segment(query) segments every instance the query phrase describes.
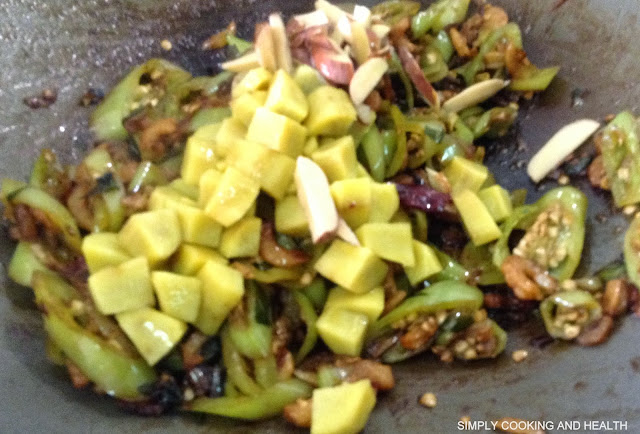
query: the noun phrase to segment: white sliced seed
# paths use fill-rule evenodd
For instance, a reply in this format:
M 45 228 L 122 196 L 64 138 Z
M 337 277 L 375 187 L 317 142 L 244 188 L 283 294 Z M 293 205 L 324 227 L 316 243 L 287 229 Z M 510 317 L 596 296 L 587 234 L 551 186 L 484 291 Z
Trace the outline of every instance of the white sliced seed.
M 352 48 L 353 56 L 358 64 L 363 64 L 368 60 L 371 54 L 370 41 L 365 27 L 360 23 L 356 21 L 350 22 L 351 30 L 351 40 L 350 44 Z
M 354 20 L 362 24 L 365 28 L 370 26 L 371 22 L 371 11 L 368 7 L 361 5 L 355 5 L 353 12 L 353 16 Z
M 375 24 L 371 26 L 371 29 L 381 41 L 383 39 L 390 33 L 391 28 L 388 26 L 384 24 Z
M 509 82 L 499 79 L 488 79 L 475 84 L 465 89 L 461 92 L 443 103 L 442 108 L 449 112 L 456 113 L 464 109 L 478 104 L 488 99 L 497 93 L 509 84 Z
M 320 167 L 310 159 L 305 157 L 299 156 L 296 161 L 295 180 L 298 198 L 307 218 L 312 237 L 313 242 L 317 243 L 325 241 L 329 239 L 338 231 L 339 217 L 330 192 L 329 183 L 326 176 Z
M 358 118 L 361 122 L 365 124 L 370 125 L 376 120 L 376 114 L 368 105 L 364 104 L 359 104 L 361 105 L 356 106 L 356 110 Z
M 266 69 L 272 71 L 272 72 L 277 70 L 277 61 L 275 51 L 274 41 L 272 31 L 270 25 L 263 25 L 256 36 L 255 45 L 260 65 Z
M 337 22 L 335 28 L 335 33 L 339 35 L 341 40 L 345 41 L 351 45 L 352 39 L 352 33 L 351 22 L 348 17 L 344 14 Z
M 223 63 L 220 65 L 222 69 L 229 71 L 238 73 L 243 72 L 259 67 L 260 65 L 258 58 L 258 54 L 254 51 L 251 52 L 240 57 Z
M 339 7 L 332 4 L 325 0 L 317 0 L 315 3 L 316 10 L 320 10 L 324 12 L 328 18 L 331 23 L 335 25 L 339 21 L 342 16 L 350 16 L 348 13 Z
M 356 235 L 353 231 L 348 225 L 344 219 L 339 218 L 338 226 L 336 234 L 337 236 L 348 243 L 358 247 L 361 245 Z
M 328 18 L 324 11 L 320 10 L 317 10 L 312 12 L 298 15 L 294 16 L 294 20 L 296 21 L 306 29 L 312 27 L 327 25 L 329 22 Z
M 357 68 L 349 85 L 349 92 L 353 103 L 357 106 L 363 103 L 369 94 L 370 94 L 380 81 L 388 69 L 388 63 L 383 58 L 375 57 L 368 60 Z
M 533 157 L 528 164 L 527 171 L 530 177 L 534 182 L 538 182 L 562 163 L 564 159 L 574 151 L 592 135 L 597 131 L 600 126 L 600 122 L 590 119 L 582 119 L 573 122 L 563 127 L 552 136 L 549 140 Z
M 293 64 L 291 52 L 288 39 L 285 28 L 284 22 L 279 14 L 271 14 L 269 17 L 269 24 L 271 28 L 273 42 L 275 49 L 275 53 L 278 67 L 286 72 L 290 74 L 293 69 Z

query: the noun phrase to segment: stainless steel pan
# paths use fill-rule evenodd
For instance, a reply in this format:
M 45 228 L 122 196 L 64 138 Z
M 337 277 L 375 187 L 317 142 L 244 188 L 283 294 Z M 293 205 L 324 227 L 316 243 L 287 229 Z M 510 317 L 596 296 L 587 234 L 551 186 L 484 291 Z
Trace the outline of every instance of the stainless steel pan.
M 130 67 L 154 55 L 174 60 L 196 73 L 204 73 L 220 59 L 199 49 L 200 42 L 234 18 L 245 36 L 252 33 L 253 23 L 274 9 L 292 13 L 310 8 L 312 1 L 286 1 L 90 0 L 82 3 L 62 0 L 0 0 L 0 176 L 24 179 L 40 149 L 52 146 L 66 162 L 79 158 L 90 144 L 86 123 L 90 109 L 78 107 L 77 101 L 89 86 L 107 89 Z M 378 406 L 367 427 L 367 432 L 457 432 L 459 418 L 466 414 L 474 420 L 490 420 L 505 416 L 548 421 L 626 421 L 630 432 L 640 432 L 640 320 L 630 317 L 625 319 L 611 340 L 600 348 L 580 348 L 556 344 L 541 350 L 530 347 L 529 338 L 541 332 L 524 328 L 511 337 L 506 354 L 497 361 L 444 366 L 425 356 L 396 367 L 397 388 L 380 398 Z M 606 114 L 626 108 L 637 109 L 640 94 L 640 31 L 637 0 L 570 0 L 553 11 L 556 0 L 502 0 L 494 2 L 504 7 L 522 25 L 526 47 L 532 59 L 539 64 L 560 64 L 563 70 L 536 107 L 521 113 L 520 139 L 490 151 L 489 162 L 499 182 L 509 188 L 528 187 L 531 199 L 541 194 L 518 167 L 561 125 L 581 117 L 603 118 Z M 146 419 L 125 414 L 108 399 L 73 389 L 63 371 L 46 362 L 40 317 L 34 310 L 29 291 L 10 283 L 2 270 L 0 284 L 0 432 L 125 432 L 278 432 L 292 429 L 278 419 L 258 424 L 243 424 L 215 418 L 202 419 L 191 415 Z M 595 269 L 618 257 L 625 219 L 612 213 L 610 199 L 585 187 L 590 199 L 589 235 L 584 268 Z M 49 109 L 31 110 L 21 103 L 22 99 L 50 87 L 59 89 L 58 101 Z M 437 393 L 438 406 L 430 411 L 417 405 L 417 396 L 429 391 Z M 6 264 L 13 246 L 4 233 L 0 237 L 0 262 Z M 531 356 L 517 365 L 509 356 L 511 350 L 527 348 Z M 583 106 L 571 107 L 571 92 L 576 89 L 586 90 Z M 160 41 L 166 38 L 174 44 L 170 53 L 161 50 Z

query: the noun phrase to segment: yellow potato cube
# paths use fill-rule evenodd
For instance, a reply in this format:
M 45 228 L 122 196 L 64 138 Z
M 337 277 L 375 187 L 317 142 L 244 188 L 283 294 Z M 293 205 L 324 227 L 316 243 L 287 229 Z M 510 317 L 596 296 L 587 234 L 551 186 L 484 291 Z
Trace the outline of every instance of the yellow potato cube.
M 240 140 L 232 150 L 230 150 L 228 158 L 229 163 L 244 173 L 256 179 L 259 183 L 262 189 L 274 198 L 279 199 L 283 197 L 292 181 L 295 168 L 295 160 L 288 156 L 267 147 L 259 143 L 244 140 Z
M 232 98 L 236 98 L 244 93 L 262 90 L 267 90 L 271 82 L 273 75 L 270 71 L 262 67 L 258 67 L 248 71 L 244 77 L 239 82 L 233 86 L 232 93 Z
M 260 191 L 260 185 L 256 180 L 233 167 L 228 167 L 221 178 L 215 191 L 205 207 L 205 212 L 219 223 L 226 227 L 230 226 L 242 218 L 253 205 Z
M 479 246 L 490 242 L 500 238 L 501 232 L 493 218 L 484 204 L 476 194 L 470 190 L 464 190 L 453 194 L 452 199 L 461 217 L 465 228 L 474 245 Z
M 264 106 L 273 112 L 281 114 L 290 118 L 297 122 L 302 122 L 306 117 L 308 113 L 308 104 L 304 93 L 290 75 L 285 71 L 281 69 L 276 72 L 275 77 L 270 87 L 268 95 Z
M 132 215 L 119 232 L 118 237 L 120 244 L 133 256 L 145 256 L 152 268 L 169 257 L 179 246 L 182 240 L 180 224 L 177 212 L 171 209 L 161 209 Z
M 206 262 L 211 261 L 226 265 L 227 260 L 214 250 L 203 246 L 188 244 L 182 244 L 176 253 L 174 257 L 172 270 L 179 274 L 191 276 L 196 275 L 204 265 Z
M 405 266 L 413 266 L 415 262 L 412 244 L 413 239 L 411 225 L 408 223 L 368 223 L 361 226 L 356 232 L 358 238 L 362 245 L 370 249 L 376 254 L 382 258 L 391 261 L 399 263 Z
M 116 315 L 116 319 L 119 325 L 125 333 L 131 340 L 147 363 L 152 366 L 169 353 L 174 346 L 180 341 L 187 330 L 187 326 L 184 322 L 151 308 L 143 308 L 125 312 Z
M 316 322 L 316 328 L 319 335 L 328 347 L 336 354 L 351 356 L 359 356 L 361 352 L 369 321 L 367 315 L 338 308 L 336 309 L 325 309 Z
M 480 189 L 487 179 L 489 174 L 488 168 L 483 165 L 459 156 L 455 156 L 451 161 L 448 166 L 444 169 L 444 173 L 451 184 L 453 192 L 461 191 L 467 189 L 476 192 Z
M 225 229 L 221 238 L 219 249 L 223 256 L 227 258 L 248 257 L 258 256 L 259 252 L 262 220 L 257 217 L 246 217 L 233 225 Z
M 192 200 L 197 201 L 199 194 L 199 189 L 197 185 L 189 184 L 185 182 L 182 178 L 178 178 L 169 183 L 170 187 L 177 191 L 182 195 Z
M 357 118 L 357 113 L 351 101 L 349 96 L 344 90 L 331 86 L 320 86 L 308 95 L 309 109 L 309 113 L 304 125 L 308 128 L 308 134 L 311 136 L 342 136 L 347 134 L 350 128 Z
M 217 124 L 203 126 L 187 139 L 187 141 L 182 161 L 181 176 L 186 184 L 197 185 L 200 177 L 207 169 L 216 167 L 216 158 L 215 147 L 217 130 L 221 127 Z
M 254 115 L 257 108 L 264 106 L 265 102 L 267 99 L 267 91 L 257 91 L 250 93 L 245 93 L 231 101 L 230 105 L 232 113 L 232 117 L 241 122 L 244 126 L 248 127 Z
M 362 431 L 376 403 L 376 393 L 369 380 L 361 380 L 354 383 L 344 383 L 336 387 L 314 389 L 312 399 L 311 434 L 356 434 Z
M 487 208 L 487 209 L 496 222 L 501 222 L 508 218 L 513 213 L 513 207 L 509 192 L 499 185 L 495 185 L 483 189 L 478 192 L 478 196 Z
M 302 64 L 296 68 L 293 78 L 305 95 L 309 94 L 314 90 L 323 85 L 327 84 L 320 74 L 317 70 L 310 66 L 305 64 Z
M 315 269 L 323 276 L 346 289 L 355 293 L 366 293 L 375 287 L 380 285 L 387 273 L 388 267 L 386 263 L 380 259 L 368 248 L 354 246 L 341 240 L 334 240 L 331 245 L 318 260 L 315 265 Z
M 310 232 L 307 217 L 296 195 L 289 195 L 280 200 L 275 203 L 275 224 L 277 232 L 293 236 L 300 237 L 308 236 Z
M 365 314 L 371 322 L 378 319 L 383 311 L 385 302 L 384 291 L 383 287 L 377 287 L 365 294 L 357 294 L 339 287 L 334 287 L 329 293 L 328 297 L 324 306 L 324 310 L 340 309 Z
M 388 222 L 399 209 L 399 197 L 395 185 L 391 183 L 383 183 L 371 182 L 371 195 L 372 201 L 369 222 Z
M 372 200 L 372 194 L 371 181 L 366 178 L 356 178 L 354 179 L 348 179 L 337 181 L 331 184 L 330 188 L 331 194 L 339 214 L 347 223 L 354 230 L 368 221 L 370 217 Z
M 165 313 L 175 318 L 186 322 L 193 323 L 197 318 L 199 311 L 201 299 L 201 290 L 202 282 L 197 277 L 190 277 L 163 271 L 155 271 L 151 273 L 151 280 L 161 310 Z
M 216 137 L 214 149 L 217 156 L 221 158 L 226 157 L 229 150 L 235 145 L 236 141 L 244 138 L 246 134 L 246 127 L 240 120 L 233 118 L 228 118 L 221 122 L 220 128 Z
M 255 113 L 250 125 L 249 125 L 246 138 L 251 141 L 260 143 L 270 148 L 283 153 L 293 158 L 295 158 L 301 155 L 307 135 L 306 129 L 301 125 L 288 117 L 272 112 L 266 108 L 258 108 Z
M 92 233 L 83 238 L 82 245 L 82 252 L 90 272 L 94 273 L 105 267 L 118 265 L 131 259 L 132 258 L 119 243 L 117 233 L 112 233 L 105 232 L 101 233 Z
M 89 290 L 98 311 L 105 315 L 109 315 L 124 311 L 153 305 L 155 301 L 151 284 L 149 266 L 145 257 L 137 257 L 114 267 L 106 267 L 91 275 L 88 280 Z
M 303 155 L 309 157 L 318 149 L 319 145 L 319 144 L 318 140 L 316 136 L 310 136 L 312 137 L 308 137 L 305 143 L 303 150 Z
M 222 229 L 221 225 L 203 211 L 194 200 L 188 198 L 182 195 L 176 190 L 168 186 L 159 186 L 152 193 L 149 202 L 149 206 L 150 210 L 167 209 L 175 210 L 178 215 L 180 223 L 182 238 L 185 242 L 190 243 L 199 244 L 211 247 L 217 247 L 219 243 Z
M 332 182 L 349 178 L 355 178 L 357 174 L 357 160 L 354 142 L 352 136 L 345 136 L 338 139 L 324 139 L 320 147 L 311 155 L 311 159 L 320 166 L 331 183 Z
M 212 335 L 216 333 L 224 321 L 231 310 L 240 302 L 244 294 L 244 280 L 242 274 L 238 271 L 225 265 L 220 264 L 209 260 L 198 273 L 198 278 L 203 282 L 202 291 L 202 297 L 199 314 L 195 324 L 196 327 L 205 334 Z
M 429 277 L 441 271 L 443 267 L 438 258 L 434 250 L 428 245 L 418 241 L 414 240 L 412 244 L 415 260 L 415 264 L 410 267 L 404 267 L 404 271 L 412 285 L 416 285 L 422 282 Z
M 215 191 L 222 177 L 222 173 L 216 169 L 209 169 L 202 174 L 199 181 L 199 188 L 198 205 L 202 208 L 204 208 Z

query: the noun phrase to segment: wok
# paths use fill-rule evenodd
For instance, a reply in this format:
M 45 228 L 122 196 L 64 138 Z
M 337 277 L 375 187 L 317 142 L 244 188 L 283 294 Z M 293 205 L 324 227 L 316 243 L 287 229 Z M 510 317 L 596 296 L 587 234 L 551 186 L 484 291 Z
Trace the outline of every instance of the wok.
M 109 88 L 128 68 L 152 56 L 162 56 L 183 65 L 195 73 L 204 74 L 220 60 L 213 53 L 199 51 L 200 42 L 234 18 L 243 36 L 252 34 L 254 22 L 276 9 L 288 14 L 309 9 L 312 1 L 276 1 L 96 0 L 77 2 L 61 0 L 3 0 L 0 30 L 0 176 L 24 179 L 41 148 L 53 147 L 66 163 L 76 160 L 91 146 L 86 123 L 91 108 L 78 108 L 78 100 L 88 87 Z M 529 346 L 529 339 L 542 331 L 535 327 L 522 329 L 511 335 L 506 353 L 497 361 L 443 365 L 426 356 L 396 366 L 397 388 L 382 397 L 367 427 L 367 432 L 456 432 L 458 419 L 465 414 L 476 420 L 491 420 L 505 416 L 551 421 L 578 420 L 627 421 L 630 432 L 640 432 L 640 344 L 638 319 L 627 317 L 608 343 L 593 349 L 555 344 L 540 350 Z M 636 109 L 640 94 L 640 32 L 636 0 L 570 0 L 552 11 L 556 0 L 498 0 L 523 29 L 526 48 L 534 62 L 541 65 L 561 64 L 562 72 L 536 106 L 521 113 L 518 138 L 489 151 L 488 161 L 500 183 L 509 188 L 528 187 L 532 201 L 551 185 L 537 189 L 525 176 L 522 164 L 555 130 L 572 120 L 583 117 L 603 118 L 606 114 L 626 108 Z M 278 432 L 292 429 L 279 419 L 253 424 L 189 415 L 147 419 L 126 414 L 109 399 L 73 389 L 64 372 L 45 359 L 43 330 L 29 291 L 8 281 L 3 269 L 0 280 L 0 432 L 247 432 Z M 610 198 L 582 185 L 590 198 L 588 236 L 583 269 L 591 271 L 619 257 L 625 219 L 613 214 Z M 39 93 L 46 88 L 58 88 L 58 101 L 49 109 L 31 110 L 21 103 L 24 97 Z M 417 396 L 429 391 L 437 393 L 438 406 L 430 411 L 417 405 Z M 3 230 L 0 240 L 0 262 L 6 265 L 13 246 Z M 509 356 L 511 350 L 527 348 L 531 356 L 517 365 Z M 584 90 L 584 104 L 572 108 L 571 93 L 578 88 Z M 171 52 L 163 52 L 159 42 L 167 37 L 173 44 Z

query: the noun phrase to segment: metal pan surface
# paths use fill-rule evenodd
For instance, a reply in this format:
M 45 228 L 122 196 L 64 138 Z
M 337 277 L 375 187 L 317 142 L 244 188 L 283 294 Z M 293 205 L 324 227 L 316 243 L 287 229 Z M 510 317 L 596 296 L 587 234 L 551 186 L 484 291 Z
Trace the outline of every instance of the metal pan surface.
M 220 60 L 212 54 L 198 49 L 204 39 L 234 18 L 244 36 L 253 34 L 253 24 L 275 9 L 289 14 L 310 9 L 313 1 L 201 0 L 88 0 L 80 3 L 64 0 L 0 0 L 0 177 L 26 178 L 31 164 L 43 147 L 52 147 L 65 162 L 75 161 L 91 146 L 86 124 L 90 109 L 78 107 L 78 100 L 89 87 L 109 89 L 128 68 L 154 55 L 170 59 L 197 73 L 205 73 Z M 595 348 L 569 347 L 558 343 L 540 350 L 529 346 L 529 339 L 541 331 L 524 328 L 512 334 L 506 354 L 496 361 L 442 366 L 427 356 L 396 366 L 397 388 L 380 398 L 366 432 L 457 432 L 460 416 L 470 416 L 472 420 L 487 421 L 507 416 L 558 423 L 562 421 L 625 421 L 629 432 L 640 432 L 640 322 L 629 316 L 605 345 Z M 562 125 L 582 117 L 601 119 L 606 115 L 629 107 L 637 112 L 640 99 L 640 33 L 637 0 L 569 0 L 553 11 L 556 0 L 497 0 L 522 27 L 527 50 L 535 63 L 562 65 L 561 74 L 536 106 L 521 113 L 518 138 L 490 149 L 488 161 L 499 183 L 509 188 L 528 187 L 531 201 L 553 185 L 548 183 L 537 189 L 525 176 L 523 163 Z M 293 429 L 278 419 L 252 424 L 188 415 L 147 419 L 126 414 L 106 398 L 73 389 L 64 371 L 46 362 L 43 331 L 29 291 L 10 282 L 0 268 L 0 433 L 46 432 L 51 433 L 288 432 Z M 583 185 L 590 199 L 585 269 L 595 269 L 620 256 L 622 234 L 628 222 L 613 212 L 611 200 Z M 32 110 L 21 103 L 24 97 L 40 93 L 45 87 L 59 90 L 58 101 L 48 109 Z M 438 394 L 438 406 L 430 411 L 416 404 L 419 396 L 428 391 Z M 13 245 L 3 230 L 0 236 L 0 262 L 6 265 Z M 531 356 L 518 365 L 508 356 L 512 350 L 526 348 Z M 583 104 L 573 107 L 571 95 L 576 89 L 583 90 Z M 170 39 L 174 48 L 167 53 L 159 46 L 162 39 Z

